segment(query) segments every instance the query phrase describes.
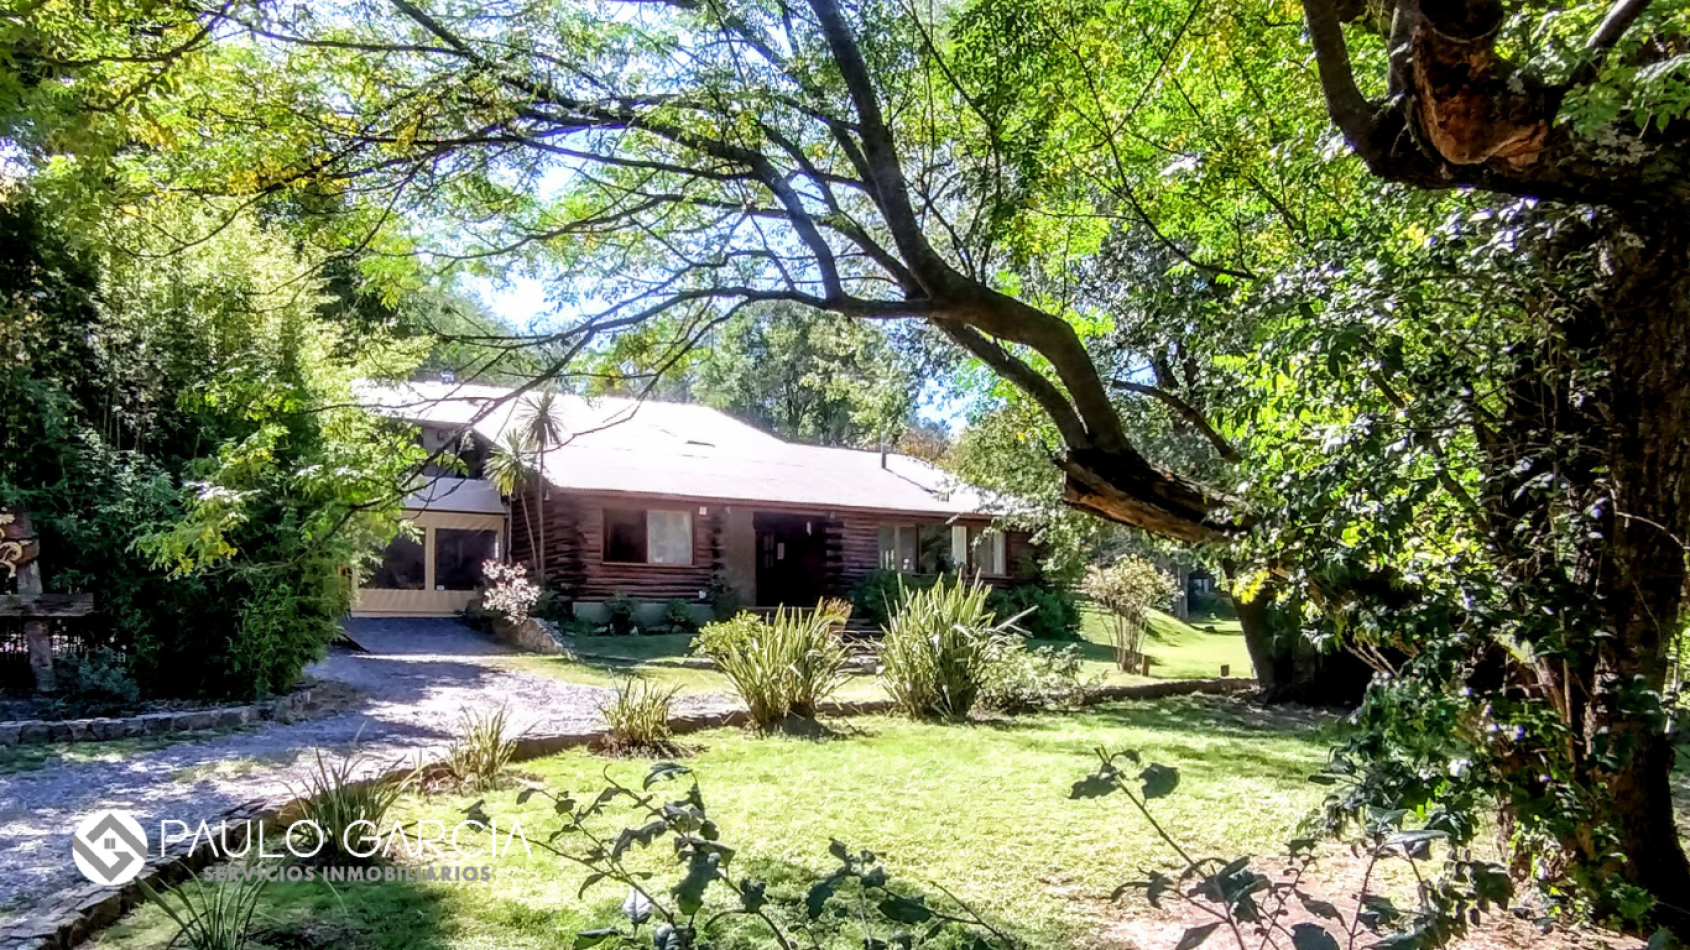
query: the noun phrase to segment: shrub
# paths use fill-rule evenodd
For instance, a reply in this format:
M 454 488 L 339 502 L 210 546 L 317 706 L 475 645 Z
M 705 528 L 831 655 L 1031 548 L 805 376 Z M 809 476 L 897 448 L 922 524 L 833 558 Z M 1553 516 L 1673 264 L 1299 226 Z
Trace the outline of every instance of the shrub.
M 56 659 L 54 671 L 54 690 L 42 705 L 43 716 L 56 719 L 74 719 L 122 715 L 133 711 L 140 702 L 140 689 L 130 674 L 127 661 L 121 654 L 107 648 L 98 648 L 80 656 L 72 655 Z
M 700 633 L 693 651 L 715 661 L 748 707 L 755 725 L 768 730 L 789 715 L 813 719 L 821 702 L 843 682 L 847 654 L 841 636 L 851 612 L 850 605 L 840 600 L 824 600 L 812 611 L 779 609 L 770 623 L 744 612 L 729 621 L 707 625 Z
M 670 720 L 673 701 L 679 690 L 679 685 L 664 687 L 645 680 L 631 678 L 615 693 L 614 697 L 601 704 L 600 710 L 606 722 L 608 746 L 614 751 L 667 753 L 672 751 Z
M 740 595 L 722 574 L 716 574 L 711 577 L 706 589 L 706 600 L 710 604 L 714 618 L 720 620 L 729 618 L 738 614 L 742 605 Z
M 476 713 L 465 711 L 460 718 L 461 730 L 448 750 L 445 764 L 454 777 L 464 785 L 476 788 L 495 788 L 503 771 L 514 756 L 519 735 L 509 732 L 509 708 L 502 706 L 490 712 Z
M 323 835 L 323 847 L 312 858 L 321 864 L 368 863 L 381 848 L 366 843 L 373 837 L 379 837 L 382 829 L 390 825 L 384 819 L 417 776 L 416 772 L 397 778 L 387 775 L 360 777 L 365 758 L 357 754 L 330 761 L 319 748 L 315 753 L 316 767 L 307 776 L 303 786 L 292 790 L 296 797 L 297 820 L 312 822 Z
M 1018 625 L 1030 638 L 1044 640 L 1080 640 L 1081 618 L 1077 601 L 1073 594 L 1064 588 L 1042 583 L 1031 582 L 995 588 L 988 599 L 988 606 L 997 617 L 1023 616 Z
M 234 876 L 233 882 L 228 884 L 208 883 L 197 876 L 160 894 L 143 877 L 139 882 L 144 895 L 177 925 L 178 931 L 166 946 L 184 945 L 191 950 L 244 950 L 252 940 L 252 921 L 258 902 L 270 880 L 256 867 L 248 863 L 240 869 L 251 873 Z
M 638 633 L 639 629 L 635 619 L 640 604 L 627 594 L 617 594 L 603 602 L 611 635 L 624 636 Z
M 1149 609 L 1166 604 L 1177 592 L 1176 582 L 1147 559 L 1126 554 L 1110 565 L 1090 565 L 1081 583 L 1081 591 L 1099 604 L 1109 615 L 1117 665 L 1122 670 L 1131 670 L 1142 655 Z
M 522 565 L 489 559 L 482 563 L 483 588 L 480 597 L 481 609 L 509 623 L 520 624 L 526 621 L 541 598 L 542 589 L 529 578 L 527 569 Z
M 853 587 L 850 597 L 854 615 L 878 628 L 885 628 L 903 600 L 911 592 L 927 589 L 939 583 L 944 575 L 911 575 L 888 569 L 878 569 L 867 574 Z
M 693 617 L 692 604 L 683 598 L 673 598 L 666 603 L 664 612 L 663 623 L 671 633 L 679 633 L 688 632 L 698 629 Z
M 1022 643 L 1010 642 L 993 659 L 978 701 L 981 705 L 1005 712 L 1019 712 L 1054 707 L 1074 706 L 1084 701 L 1088 685 L 1083 678 L 1083 659 L 1077 646 L 1041 647 L 1029 650 Z
M 991 673 L 993 662 L 1007 647 L 1007 639 L 1016 633 L 1015 617 L 998 622 L 986 605 L 990 588 L 974 580 L 909 591 L 889 621 L 881 647 L 882 679 L 898 711 L 913 718 L 963 719 L 969 715 Z

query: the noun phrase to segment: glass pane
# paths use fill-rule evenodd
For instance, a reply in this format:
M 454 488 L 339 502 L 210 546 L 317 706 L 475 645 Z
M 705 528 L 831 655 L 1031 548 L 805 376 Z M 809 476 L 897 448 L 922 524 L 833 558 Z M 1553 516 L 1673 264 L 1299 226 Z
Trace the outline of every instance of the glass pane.
M 488 530 L 433 529 L 435 550 L 435 584 L 437 590 L 461 591 L 474 590 L 481 579 L 483 562 L 497 557 L 498 531 Z
M 1005 573 L 1005 535 L 999 530 L 972 528 L 973 540 L 972 550 L 976 569 L 983 574 L 992 575 L 1000 575 Z
M 661 511 L 648 512 L 648 542 L 649 562 L 655 564 L 692 564 L 691 512 Z
M 918 526 L 918 571 L 927 575 L 949 569 L 951 562 L 949 555 L 949 534 L 948 525 L 930 525 Z
M 407 590 L 423 590 L 425 582 L 425 566 L 424 547 L 419 539 L 398 535 L 386 548 L 381 562 L 363 586 L 370 589 Z
M 897 530 L 897 554 L 898 562 L 895 569 L 906 572 L 914 572 L 917 568 L 917 529 L 913 526 L 899 526 Z
M 645 563 L 647 559 L 647 542 L 646 515 L 645 511 L 631 510 L 605 509 L 604 514 L 604 539 L 603 560 L 607 562 Z
M 892 525 L 879 525 L 878 530 L 878 566 L 884 570 L 894 570 L 898 569 L 897 544 L 897 527 Z

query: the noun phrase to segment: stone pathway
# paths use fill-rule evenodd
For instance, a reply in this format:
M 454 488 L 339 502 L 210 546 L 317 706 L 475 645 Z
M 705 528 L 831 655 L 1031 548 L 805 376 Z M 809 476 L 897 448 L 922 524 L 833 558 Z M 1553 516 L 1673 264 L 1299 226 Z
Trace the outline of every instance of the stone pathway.
M 104 808 L 134 811 L 150 833 L 166 818 L 197 824 L 241 803 L 283 795 L 315 765 L 314 748 L 344 754 L 355 747 L 371 766 L 416 758 L 433 760 L 458 732 L 464 711 L 509 708 L 515 728 L 544 732 L 580 732 L 599 726 L 598 707 L 611 690 L 563 682 L 500 666 L 499 660 L 510 652 L 454 620 L 349 620 L 349 632 L 368 653 L 337 647 L 308 674 L 326 685 L 321 692 L 348 697 L 341 710 L 292 724 L 271 723 L 227 734 L 186 738 L 158 746 L 135 741 L 69 746 L 62 757 L 38 769 L 0 773 L 0 867 L 0 931 L 48 907 L 57 892 L 87 884 L 71 862 L 69 836 L 82 817 Z M 724 697 L 690 697 L 677 703 L 677 712 L 699 713 L 729 705 Z

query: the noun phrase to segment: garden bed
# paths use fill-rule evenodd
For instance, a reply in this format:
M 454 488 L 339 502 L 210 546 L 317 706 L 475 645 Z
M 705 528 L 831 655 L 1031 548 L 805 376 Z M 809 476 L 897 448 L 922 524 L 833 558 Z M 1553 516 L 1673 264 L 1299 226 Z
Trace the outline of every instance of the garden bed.
M 31 719 L 0 721 L 0 747 L 111 740 L 240 727 L 266 721 L 290 718 L 308 709 L 315 700 L 316 687 L 305 685 L 282 696 L 246 704 L 220 706 L 179 703 L 164 704 L 162 708 L 129 716 L 50 720 Z

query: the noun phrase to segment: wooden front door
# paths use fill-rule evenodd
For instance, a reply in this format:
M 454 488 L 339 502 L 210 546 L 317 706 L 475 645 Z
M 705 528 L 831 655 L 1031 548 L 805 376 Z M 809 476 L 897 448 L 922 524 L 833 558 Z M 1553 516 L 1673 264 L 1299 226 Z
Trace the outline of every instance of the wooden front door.
M 754 516 L 758 557 L 756 583 L 756 601 L 758 606 L 813 607 L 821 597 L 824 587 L 826 565 L 825 520 L 818 516 L 759 513 Z

